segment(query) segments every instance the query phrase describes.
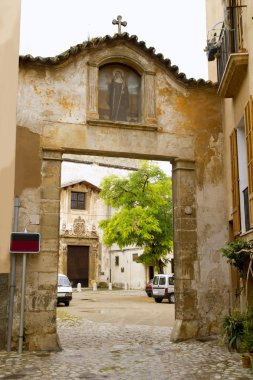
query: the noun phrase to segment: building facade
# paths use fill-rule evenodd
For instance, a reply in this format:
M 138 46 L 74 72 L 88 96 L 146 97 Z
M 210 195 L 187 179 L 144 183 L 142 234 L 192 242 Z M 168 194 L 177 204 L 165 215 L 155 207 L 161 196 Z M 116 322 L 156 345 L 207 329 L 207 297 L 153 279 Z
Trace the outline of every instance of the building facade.
M 226 187 L 226 224 L 229 231 L 229 241 L 241 238 L 247 241 L 252 241 L 253 237 L 253 97 L 253 30 L 252 25 L 253 3 L 248 0 L 206 0 L 207 16 L 207 56 L 209 63 L 209 78 L 218 83 L 217 93 L 222 101 L 222 123 L 223 127 L 225 160 L 224 161 L 224 172 Z M 233 295 L 237 294 L 235 290 L 242 286 L 236 272 L 232 270 Z M 243 291 L 240 298 L 242 308 L 244 306 L 246 295 Z M 238 305 L 239 299 L 233 296 L 233 304 Z M 251 280 L 250 288 L 253 289 Z
M 1 296 L 0 307 L 0 350 L 5 347 L 6 341 L 7 315 L 9 288 L 9 278 L 11 263 L 9 250 L 10 240 L 10 235 L 14 228 L 14 203 L 15 160 L 16 138 L 16 114 L 18 83 L 19 36 L 20 14 L 20 0 L 15 0 L 11 2 L 5 1 L 1 1 L 0 6 L 0 23 L 1 27 L 0 58 L 0 84 L 1 90 L 0 113 L 0 181 L 1 185 L 0 190 L 0 292 Z
M 103 243 L 103 232 L 99 227 L 99 221 L 103 219 L 109 219 L 114 212 L 110 207 L 105 205 L 103 201 L 99 196 L 100 189 L 96 186 L 87 181 L 74 181 L 61 184 L 60 213 L 60 234 L 59 257 L 59 272 L 67 275 L 75 288 L 79 282 L 82 287 L 91 287 L 95 284 L 99 287 L 109 287 L 110 282 L 113 287 L 127 289 L 144 289 L 146 282 L 153 277 L 154 269 L 137 262 L 138 256 L 142 253 L 143 249 L 133 246 L 125 247 L 121 250 L 116 244 L 111 247 L 106 247 Z M 169 261 L 165 269 L 166 273 L 171 273 L 171 267 L 170 263 L 173 258 L 173 254 L 168 256 Z M 74 163 L 71 167 L 76 168 Z

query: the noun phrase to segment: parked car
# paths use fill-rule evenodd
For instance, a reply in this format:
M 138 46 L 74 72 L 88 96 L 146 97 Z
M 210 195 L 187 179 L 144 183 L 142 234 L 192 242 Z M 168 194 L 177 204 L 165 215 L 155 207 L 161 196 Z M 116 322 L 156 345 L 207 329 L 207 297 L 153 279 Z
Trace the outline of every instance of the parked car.
M 168 299 L 169 303 L 175 303 L 174 288 L 174 274 L 158 274 L 154 276 L 152 284 L 152 296 L 155 300 L 155 302 L 160 303 L 164 300 L 162 299 Z
M 57 298 L 57 304 L 62 303 L 66 304 L 65 305 L 65 306 L 69 306 L 69 304 L 72 299 L 72 287 L 70 282 L 67 276 L 62 274 L 58 274 L 58 279 Z
M 153 296 L 152 295 L 152 283 L 153 279 L 151 279 L 146 285 L 145 289 L 146 293 L 148 296 L 149 297 Z

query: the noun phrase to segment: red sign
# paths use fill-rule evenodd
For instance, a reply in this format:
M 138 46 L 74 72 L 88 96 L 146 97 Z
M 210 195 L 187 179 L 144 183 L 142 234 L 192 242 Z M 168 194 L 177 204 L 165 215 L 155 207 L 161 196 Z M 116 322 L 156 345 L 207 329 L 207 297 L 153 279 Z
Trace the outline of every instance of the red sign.
M 13 232 L 12 234 L 11 232 L 10 251 L 12 253 L 39 253 L 40 249 L 40 234 L 38 233 L 29 233 Z

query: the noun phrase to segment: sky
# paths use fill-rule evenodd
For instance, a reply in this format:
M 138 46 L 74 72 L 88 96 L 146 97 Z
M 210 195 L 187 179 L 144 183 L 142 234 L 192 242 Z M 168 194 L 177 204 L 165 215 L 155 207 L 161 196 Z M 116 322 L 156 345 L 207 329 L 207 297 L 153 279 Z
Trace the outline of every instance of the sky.
M 20 55 L 30 54 L 33 56 L 52 57 L 62 53 L 71 47 L 95 37 L 112 36 L 117 32 L 117 28 L 111 21 L 121 15 L 123 21 L 127 21 L 127 26 L 121 29 L 131 35 L 136 35 L 139 41 L 144 41 L 147 47 L 154 47 L 157 53 L 162 53 L 164 57 L 171 60 L 171 64 L 179 66 L 179 72 L 185 73 L 188 78 L 202 78 L 207 80 L 207 58 L 204 50 L 206 43 L 206 29 L 205 0 L 130 0 L 126 1 L 118 0 L 21 0 Z M 165 161 L 158 164 L 169 176 L 171 171 L 171 165 Z
M 122 15 L 124 21 L 127 21 L 127 26 L 121 30 L 137 37 L 139 41 L 144 41 L 147 47 L 153 47 L 166 58 L 171 59 L 171 64 L 179 66 L 179 72 L 185 73 L 188 78 L 207 79 L 207 59 L 204 50 L 206 43 L 206 29 L 205 0 L 130 0 L 126 1 L 118 0 L 21 0 L 20 54 L 45 57 L 57 55 L 76 45 L 94 37 L 113 36 L 117 31 L 117 27 L 111 23 L 118 15 Z

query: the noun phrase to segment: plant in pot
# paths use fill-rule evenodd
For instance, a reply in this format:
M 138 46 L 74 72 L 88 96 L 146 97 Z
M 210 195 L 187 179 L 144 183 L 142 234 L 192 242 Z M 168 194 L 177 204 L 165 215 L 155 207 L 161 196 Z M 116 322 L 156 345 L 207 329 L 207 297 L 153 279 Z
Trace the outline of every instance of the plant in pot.
M 239 310 L 235 310 L 228 314 L 223 317 L 221 330 L 222 336 L 222 343 L 226 345 L 229 351 L 233 351 L 240 352 L 240 349 L 244 332 L 244 329 L 245 313 L 241 313 Z

